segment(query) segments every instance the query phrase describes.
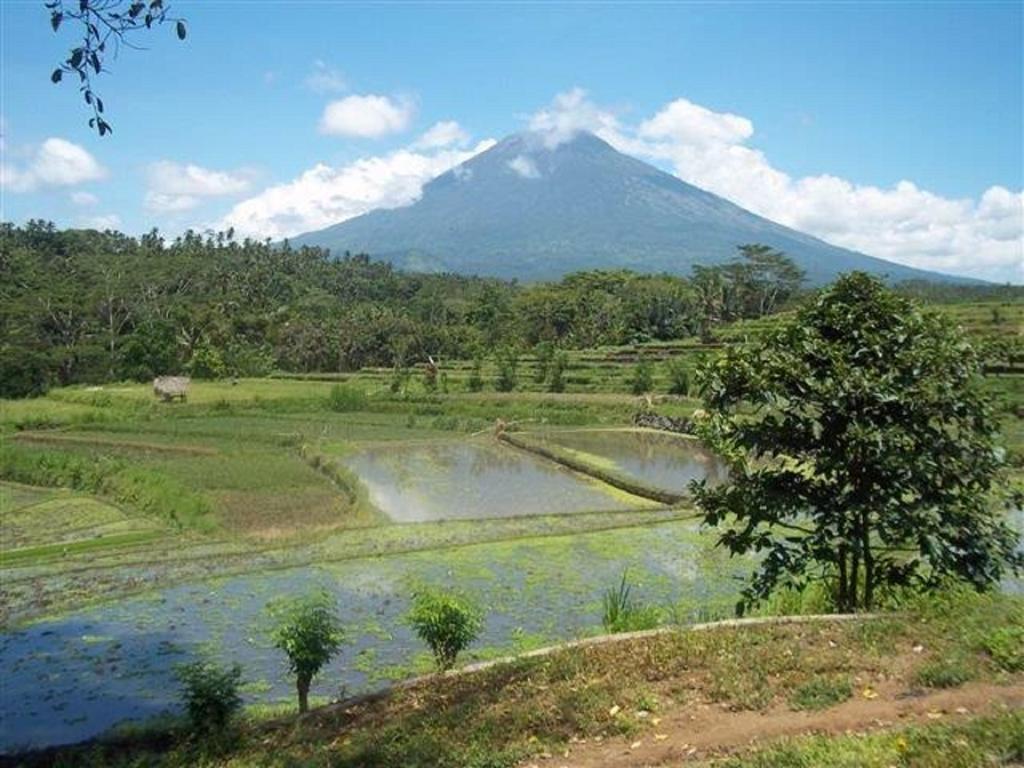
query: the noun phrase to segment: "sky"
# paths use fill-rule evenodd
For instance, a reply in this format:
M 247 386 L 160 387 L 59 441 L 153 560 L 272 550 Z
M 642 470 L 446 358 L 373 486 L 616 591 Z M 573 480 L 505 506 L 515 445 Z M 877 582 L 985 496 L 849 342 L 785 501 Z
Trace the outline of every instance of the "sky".
M 839 245 L 914 266 L 1002 282 L 1024 283 L 1024 10 L 1023 3 L 435 3 L 231 2 L 170 0 L 173 14 L 187 18 L 189 35 L 180 43 L 170 25 L 136 38 L 144 50 L 123 48 L 96 82 L 114 133 L 100 139 L 85 125 L 89 115 L 73 83 L 50 84 L 50 74 L 74 42 L 73 29 L 52 30 L 42 1 L 0 0 L 0 219 L 17 222 L 42 217 L 63 226 L 113 228 L 132 233 L 234 228 L 241 235 L 276 239 L 320 228 L 376 208 L 413 203 L 425 182 L 511 133 L 529 129 L 559 136 L 590 129 L 620 149 L 776 221 Z

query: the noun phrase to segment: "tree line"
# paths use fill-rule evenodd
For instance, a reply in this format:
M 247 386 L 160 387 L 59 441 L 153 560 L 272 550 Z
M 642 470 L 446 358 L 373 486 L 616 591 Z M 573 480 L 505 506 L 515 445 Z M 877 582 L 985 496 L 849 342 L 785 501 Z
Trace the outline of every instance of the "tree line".
M 740 246 L 734 263 L 696 269 L 691 277 L 640 274 L 626 270 L 578 272 L 557 282 L 523 285 L 512 281 L 447 274 L 406 273 L 361 254 L 334 257 L 323 249 L 236 239 L 232 232 L 199 234 L 191 231 L 168 241 L 155 230 L 137 238 L 113 231 L 63 230 L 46 221 L 31 221 L 22 226 L 0 223 L 0 396 L 36 395 L 55 385 L 150 379 L 158 375 L 183 373 L 202 378 L 263 375 L 275 370 L 294 372 L 341 372 L 368 366 L 407 366 L 435 358 L 479 358 L 496 349 L 530 349 L 542 344 L 568 349 L 713 335 L 716 324 L 775 312 L 799 291 L 803 275 L 785 255 L 761 245 Z

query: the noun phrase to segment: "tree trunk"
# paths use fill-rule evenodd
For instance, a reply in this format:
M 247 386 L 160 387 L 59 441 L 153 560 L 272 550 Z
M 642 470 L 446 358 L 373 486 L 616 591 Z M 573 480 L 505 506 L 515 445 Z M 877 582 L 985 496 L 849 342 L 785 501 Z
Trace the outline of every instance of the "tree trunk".
M 846 550 L 844 545 L 839 545 L 837 560 L 839 575 L 839 580 L 837 602 L 837 608 L 840 613 L 844 613 L 849 612 L 848 605 L 847 563 L 846 562 Z
M 297 678 L 297 688 L 299 708 L 299 713 L 304 715 L 308 710 L 308 697 L 311 680 L 310 676 L 300 675 Z
M 873 607 L 874 582 L 875 578 L 874 569 L 874 562 L 870 547 L 870 529 L 869 512 L 862 512 L 861 527 L 861 547 L 863 551 L 865 570 L 865 583 L 863 601 L 865 610 L 870 611 Z

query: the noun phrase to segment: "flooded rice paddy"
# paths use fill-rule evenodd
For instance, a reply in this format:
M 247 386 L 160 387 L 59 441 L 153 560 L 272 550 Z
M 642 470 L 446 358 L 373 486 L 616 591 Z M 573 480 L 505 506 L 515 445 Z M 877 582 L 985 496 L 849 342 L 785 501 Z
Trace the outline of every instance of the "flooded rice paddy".
M 721 460 L 708 451 L 697 441 L 668 433 L 649 430 L 612 429 L 576 429 L 536 433 L 545 441 L 573 452 L 583 459 L 630 476 L 644 484 L 658 489 L 682 492 L 691 481 L 706 478 L 713 483 L 725 478 L 725 469 Z
M 456 441 L 435 441 L 365 448 L 344 458 L 345 465 L 355 473 L 368 491 L 371 502 L 393 521 L 404 523 L 456 519 L 486 518 L 588 511 L 607 511 L 645 505 L 643 500 L 623 494 L 600 482 L 572 472 L 546 460 L 488 439 Z
M 403 621 L 410 593 L 418 583 L 457 587 L 470 593 L 488 610 L 485 632 L 469 658 L 496 656 L 600 631 L 600 596 L 628 567 L 638 595 L 683 619 L 728 612 L 736 595 L 735 577 L 749 566 L 714 550 L 692 522 L 672 522 L 653 526 L 569 536 L 486 544 L 196 582 L 80 611 L 0 635 L 0 667 L 5 671 L 0 706 L 0 752 L 87 739 L 125 721 L 139 721 L 176 709 L 178 694 L 173 672 L 176 665 L 200 655 L 244 665 L 248 703 L 291 703 L 294 689 L 281 654 L 269 645 L 265 607 L 270 600 L 322 588 L 334 594 L 349 635 L 344 651 L 316 681 L 313 694 L 332 698 L 373 688 L 428 668 L 431 659 Z

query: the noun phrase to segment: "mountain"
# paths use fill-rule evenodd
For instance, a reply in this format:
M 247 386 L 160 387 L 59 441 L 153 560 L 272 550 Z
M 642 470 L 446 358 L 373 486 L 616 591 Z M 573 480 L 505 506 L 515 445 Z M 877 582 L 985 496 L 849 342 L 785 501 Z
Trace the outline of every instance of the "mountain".
M 805 271 L 810 284 L 823 284 L 843 272 L 857 269 L 886 276 L 889 280 L 922 279 L 951 281 L 960 279 L 914 269 L 838 247 L 764 218 L 619 151 L 594 135 L 584 132 L 551 149 L 535 134 L 515 134 L 426 184 L 418 201 L 404 207 L 377 210 L 292 240 L 292 244 L 323 246 L 336 254 L 364 252 L 413 271 L 447 271 L 533 281 L 556 278 L 573 271 L 601 268 L 629 268 L 637 271 L 688 274 L 692 266 L 718 264 L 734 259 L 738 244 L 763 243 L 785 252 Z

